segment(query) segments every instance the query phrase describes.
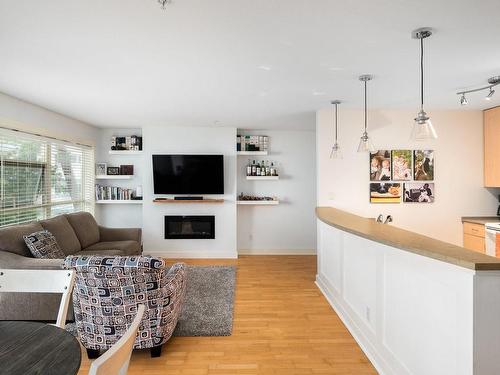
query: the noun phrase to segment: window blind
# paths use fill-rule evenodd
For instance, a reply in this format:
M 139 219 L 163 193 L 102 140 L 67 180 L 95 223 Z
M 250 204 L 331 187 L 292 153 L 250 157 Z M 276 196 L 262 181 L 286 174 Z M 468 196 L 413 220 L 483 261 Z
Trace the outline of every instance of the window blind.
M 14 224 L 49 218 L 64 213 L 79 211 L 87 211 L 93 213 L 94 205 L 93 187 L 94 183 L 94 153 L 91 147 L 71 143 L 10 130 L 0 129 L 0 226 L 4 226 Z

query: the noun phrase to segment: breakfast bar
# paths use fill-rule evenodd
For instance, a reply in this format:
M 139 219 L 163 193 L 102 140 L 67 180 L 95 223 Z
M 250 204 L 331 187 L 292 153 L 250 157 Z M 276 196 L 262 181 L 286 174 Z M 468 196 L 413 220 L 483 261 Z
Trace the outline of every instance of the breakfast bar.
M 318 256 L 317 285 L 376 368 L 382 374 L 405 375 L 409 374 L 442 375 L 487 375 L 500 374 L 500 259 L 492 257 L 441 241 L 330 207 L 318 207 L 316 211 L 318 222 Z

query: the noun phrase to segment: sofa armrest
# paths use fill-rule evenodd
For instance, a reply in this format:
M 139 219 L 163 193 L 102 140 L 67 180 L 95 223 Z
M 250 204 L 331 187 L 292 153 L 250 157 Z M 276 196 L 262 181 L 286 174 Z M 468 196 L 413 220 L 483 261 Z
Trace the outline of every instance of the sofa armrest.
M 100 238 L 100 242 L 116 241 L 120 241 L 131 240 L 136 241 L 142 243 L 142 228 L 110 228 L 99 226 Z
M 44 259 L 25 257 L 17 254 L 4 251 L 0 251 L 0 268 L 7 269 L 63 269 L 64 259 Z

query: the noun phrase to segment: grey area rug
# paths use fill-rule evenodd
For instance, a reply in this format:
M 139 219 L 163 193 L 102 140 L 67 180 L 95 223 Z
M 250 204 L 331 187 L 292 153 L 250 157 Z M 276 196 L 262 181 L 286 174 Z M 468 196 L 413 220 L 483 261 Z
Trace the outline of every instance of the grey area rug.
M 236 270 L 236 266 L 188 266 L 187 275 L 186 295 L 182 312 L 173 335 L 176 336 L 229 336 L 232 332 L 234 301 Z
M 229 336 L 232 332 L 235 284 L 236 274 L 236 266 L 188 266 L 187 275 L 186 294 L 182 311 L 175 330 L 172 336 Z M 77 337 L 75 323 L 68 323 L 65 329 Z

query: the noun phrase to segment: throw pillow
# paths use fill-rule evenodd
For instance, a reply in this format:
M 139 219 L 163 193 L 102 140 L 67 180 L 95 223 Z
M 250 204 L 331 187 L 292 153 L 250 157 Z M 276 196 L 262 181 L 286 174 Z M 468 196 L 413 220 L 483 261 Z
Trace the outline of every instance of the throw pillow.
M 64 259 L 66 256 L 59 246 L 54 236 L 49 231 L 45 230 L 43 231 L 35 232 L 29 235 L 23 236 L 25 242 L 32 254 L 35 258 L 52 259 Z

